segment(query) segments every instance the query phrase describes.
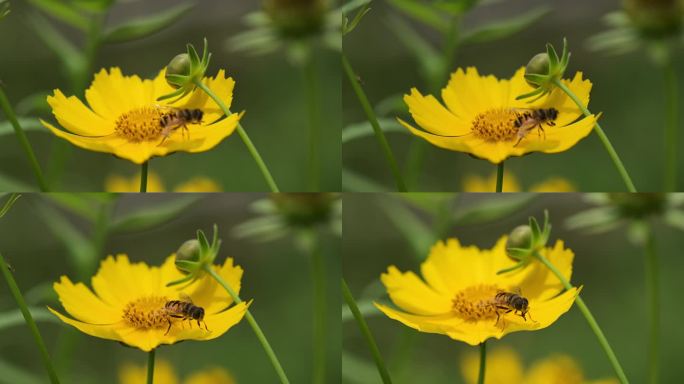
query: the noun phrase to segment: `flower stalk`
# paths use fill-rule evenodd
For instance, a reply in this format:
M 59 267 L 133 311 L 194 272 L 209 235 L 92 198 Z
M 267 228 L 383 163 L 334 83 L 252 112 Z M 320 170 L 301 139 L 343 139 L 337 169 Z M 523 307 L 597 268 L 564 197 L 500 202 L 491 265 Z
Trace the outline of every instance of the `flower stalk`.
M 660 309 L 659 288 L 660 284 L 658 258 L 654 236 L 652 229 L 648 228 L 646 240 L 644 244 L 645 260 L 646 284 L 649 298 L 650 326 L 649 361 L 649 383 L 654 384 L 659 383 L 659 365 Z
M 578 294 L 575 300 L 576 305 L 585 318 L 590 327 L 594 333 L 611 364 L 621 384 L 628 384 L 629 382 L 613 350 L 604 334 L 593 315 L 579 294 Z M 573 286 L 569 283 L 558 269 L 547 259 L 537 251 L 533 251 L 533 256 L 548 268 L 559 280 L 566 289 L 573 289 Z
M 18 305 L 20 310 L 39 349 L 41 356 L 49 377 L 52 384 L 58 384 L 60 383 L 46 347 L 38 328 L 29 310 L 18 286 L 2 254 L 0 254 L 0 269 L 9 287 L 11 293 Z
M 146 193 L 147 191 L 148 168 L 148 160 L 141 165 L 140 184 L 140 192 L 142 193 Z
M 503 161 L 498 164 L 497 165 L 497 172 L 496 187 L 496 191 L 494 192 L 501 193 L 502 191 L 503 186 L 504 170 L 504 163 Z
M 245 317 L 252 328 L 258 339 L 264 349 L 282 384 L 289 384 L 289 381 L 276 355 L 262 330 L 248 309 L 245 314 Z M 204 264 L 204 271 L 213 277 L 229 294 L 235 303 L 238 304 L 242 302 L 240 298 L 227 282 L 223 280 L 221 276 L 216 273 L 210 265 Z
M 147 375 L 147 384 L 153 384 L 154 378 L 155 355 L 155 353 L 156 349 L 152 349 L 148 354 Z
M 376 115 L 366 95 L 361 86 L 357 77 L 344 53 L 342 56 L 342 62 L 345 73 L 365 113 L 368 120 L 373 128 L 377 140 L 385 156 L 395 180 L 397 190 L 401 192 L 406 192 L 407 188 L 388 142 L 380 126 Z
M 320 155 L 319 151 L 320 129 L 320 119 L 319 88 L 316 67 L 315 57 L 310 57 L 303 66 L 303 79 L 305 87 L 309 118 L 309 152 L 308 156 L 310 177 L 309 182 L 309 187 L 311 191 L 319 191 L 320 187 Z
M 365 339 L 372 354 L 381 379 L 384 384 L 391 384 L 392 382 L 385 364 L 375 340 L 356 303 L 343 277 L 341 283 L 342 294 L 347 305 L 350 309 L 358 325 L 361 332 Z
M 616 152 L 609 139 L 597 121 L 594 126 L 594 130 L 598 136 L 618 171 L 629 192 L 637 192 L 637 191 L 632 181 L 617 152 Z M 573 92 L 558 79 L 553 79 L 553 83 L 560 89 L 569 96 L 580 109 L 585 116 L 590 116 L 591 112 L 586 108 Z
M 15 134 L 21 145 L 28 159 L 41 192 L 48 192 L 48 187 L 37 159 L 30 143 L 25 133 L 19 123 L 8 99 L 0 83 L 0 108 L 2 108 L 3 112 L 14 128 Z
M 268 168 L 253 143 L 240 123 L 238 122 L 236 130 L 259 168 L 271 191 L 275 193 L 279 192 L 279 189 L 274 180 Z M 230 110 L 221 99 L 217 96 L 199 79 L 194 79 L 193 81 L 196 86 L 201 89 L 217 103 L 226 116 L 230 116 L 232 114 Z
M 481 343 L 480 344 L 480 361 L 478 377 L 478 384 L 484 384 L 485 382 L 486 364 L 486 341 Z
M 668 57 L 666 62 L 663 66 L 664 83 L 666 88 L 665 92 L 666 106 L 666 119 L 665 140 L 666 166 L 665 191 L 672 192 L 677 191 L 677 161 L 678 139 L 679 112 L 678 79 L 671 57 Z
M 312 244 L 309 245 L 309 256 L 311 264 L 311 276 L 314 287 L 314 354 L 314 368 L 313 383 L 318 384 L 324 384 L 326 381 L 326 342 L 327 328 L 326 309 L 327 305 L 326 296 L 326 280 L 325 261 L 314 233 L 312 239 Z

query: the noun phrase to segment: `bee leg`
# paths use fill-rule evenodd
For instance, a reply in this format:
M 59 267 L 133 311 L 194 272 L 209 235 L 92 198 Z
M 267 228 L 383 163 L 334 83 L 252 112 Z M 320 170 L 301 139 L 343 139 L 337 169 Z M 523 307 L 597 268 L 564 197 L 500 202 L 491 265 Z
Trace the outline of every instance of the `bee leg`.
M 161 141 L 157 146 L 161 146 L 165 141 L 168 137 L 168 135 L 164 135 L 163 139 Z
M 204 325 L 207 332 L 211 332 L 208 330 L 207 324 L 206 326 L 206 321 L 204 321 Z
M 518 140 L 514 146 L 512 147 L 517 147 L 520 142 L 521 142 L 524 137 L 525 136 L 520 136 Z
M 168 320 L 168 325 L 169 323 L 166 333 L 163 335 L 168 335 L 169 332 L 171 328 L 172 324 L 171 320 L 170 319 L 166 319 Z

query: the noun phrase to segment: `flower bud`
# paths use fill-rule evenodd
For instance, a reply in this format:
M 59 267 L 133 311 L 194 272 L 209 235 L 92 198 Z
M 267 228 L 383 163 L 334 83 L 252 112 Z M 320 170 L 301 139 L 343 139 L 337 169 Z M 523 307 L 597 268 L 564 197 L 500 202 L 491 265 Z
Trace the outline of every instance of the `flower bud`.
M 525 75 L 533 74 L 540 75 L 549 75 L 549 58 L 548 53 L 544 52 L 535 55 L 528 63 L 525 70 Z M 526 78 L 527 83 L 534 87 L 538 87 L 542 85 L 530 79 Z
M 264 9 L 280 32 L 283 36 L 300 37 L 319 32 L 323 26 L 325 14 L 327 7 L 326 0 L 264 0 Z
M 191 70 L 191 59 L 187 53 L 182 53 L 174 57 L 169 63 L 166 68 L 166 79 L 168 84 L 174 88 L 177 89 L 183 86 L 183 84 L 169 79 L 169 75 L 181 75 L 186 76 L 190 74 Z
M 532 231 L 529 225 L 520 225 L 515 228 L 510 232 L 509 237 L 506 244 L 506 248 L 513 248 L 528 249 L 531 247 L 532 237 Z
M 181 272 L 185 274 L 191 273 L 193 271 L 187 267 L 185 262 L 198 262 L 200 259 L 200 245 L 198 239 L 192 239 L 184 242 L 179 248 L 176 253 L 176 268 Z M 178 261 L 183 261 L 179 264 Z
M 332 202 L 336 199 L 336 195 L 331 193 L 281 193 L 271 195 L 271 198 L 274 202 L 278 210 L 285 218 L 288 224 L 295 226 L 310 226 L 318 223 L 327 221 L 330 215 L 332 206 Z

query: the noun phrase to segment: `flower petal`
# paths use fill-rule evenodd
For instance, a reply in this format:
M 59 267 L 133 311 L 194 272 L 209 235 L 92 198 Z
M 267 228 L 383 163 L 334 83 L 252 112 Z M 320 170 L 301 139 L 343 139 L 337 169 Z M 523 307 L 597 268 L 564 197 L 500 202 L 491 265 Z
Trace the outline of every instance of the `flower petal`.
M 62 321 L 68 324 L 73 326 L 82 332 L 92 336 L 112 340 L 120 340 L 116 331 L 115 327 L 111 325 L 103 325 L 91 324 L 72 319 L 63 315 L 52 308 L 48 307 L 48 310 L 58 317 Z
M 71 133 L 84 136 L 103 136 L 108 135 L 114 132 L 114 123 L 99 116 L 89 109 L 75 96 L 66 97 L 60 90 L 56 89 L 53 95 L 47 97 L 47 101 L 51 108 L 55 117 L 61 125 Z M 43 122 L 44 126 L 47 123 Z
M 92 83 L 85 93 L 86 100 L 92 109 L 101 116 L 113 122 L 122 114 L 131 110 L 152 104 L 154 103 L 151 92 L 153 89 L 153 84 L 149 80 L 144 82 L 141 78 L 136 75 L 130 76 L 124 76 L 119 67 L 113 67 L 108 70 L 102 69 L 95 75 Z
M 381 281 L 384 284 L 391 299 L 397 306 L 411 313 L 422 315 L 432 315 L 448 313 L 451 309 L 451 295 L 441 295 L 429 287 L 412 272 L 401 273 L 396 267 L 390 266 L 387 273 L 381 274 Z
M 82 283 L 73 284 L 68 277 L 62 276 L 59 282 L 54 283 L 53 286 L 63 307 L 70 315 L 83 322 L 94 324 L 110 324 L 115 323 L 121 320 L 121 312 L 106 304 Z
M 92 286 L 98 296 L 106 303 L 112 306 L 123 309 L 125 305 L 136 300 L 141 297 L 153 295 L 158 295 L 159 284 L 157 274 L 144 263 L 131 263 L 126 255 L 120 254 L 115 257 L 109 256 L 101 262 L 100 268 L 92 279 Z
M 399 321 L 405 325 L 422 332 L 433 333 L 439 333 L 444 334 L 450 330 L 458 328 L 464 321 L 450 313 L 439 315 L 430 316 L 414 315 L 399 311 L 378 303 L 374 303 L 375 306 L 386 315 L 392 319 Z
M 423 96 L 416 88 L 412 88 L 410 95 L 405 95 L 404 100 L 407 105 L 412 116 L 419 126 L 427 131 L 434 134 L 448 136 L 462 135 L 470 132 L 469 122 L 457 117 L 451 112 L 445 108 L 432 96 Z
M 214 279 L 207 275 L 188 288 L 186 293 L 191 297 L 195 304 L 204 308 L 206 314 L 213 314 L 223 310 L 229 306 L 233 301 L 231 297 L 221 285 Z M 241 287 L 241 280 L 243 273 L 243 269 L 239 266 L 233 266 L 234 260 L 231 258 L 227 258 L 222 266 L 212 266 L 218 275 L 239 295 Z

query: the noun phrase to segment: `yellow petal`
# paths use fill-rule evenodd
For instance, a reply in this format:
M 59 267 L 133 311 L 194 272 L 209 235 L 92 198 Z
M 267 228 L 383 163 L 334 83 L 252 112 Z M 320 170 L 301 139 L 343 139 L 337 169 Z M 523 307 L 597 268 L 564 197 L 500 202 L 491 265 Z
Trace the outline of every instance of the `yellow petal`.
M 118 175 L 108 175 L 105 181 L 105 192 L 138 192 L 140 187 L 140 173 L 130 178 L 125 177 Z M 147 177 L 147 192 L 164 192 L 165 190 L 161 177 L 155 172 L 149 170 Z
M 70 132 L 77 135 L 88 136 L 101 136 L 108 135 L 114 132 L 114 125 L 112 121 L 103 118 L 95 114 L 82 103 L 79 99 L 74 96 L 67 97 L 60 91 L 56 89 L 53 95 L 47 97 L 47 101 L 52 109 L 54 115 L 60 124 Z M 47 123 L 43 122 L 44 126 Z
M 424 96 L 415 88 L 413 88 L 410 95 L 404 95 L 404 101 L 408 106 L 410 112 L 414 119 L 422 128 L 431 133 L 450 136 L 467 134 L 470 130 L 469 121 L 464 121 L 453 114 L 445 108 L 432 96 Z
M 94 79 L 90 86 L 85 93 L 86 100 L 92 109 L 99 115 L 113 122 L 122 114 L 134 109 L 149 105 L 154 103 L 152 91 L 153 91 L 153 83 L 149 80 L 141 80 L 137 75 L 129 76 L 124 76 L 119 67 L 112 67 L 109 71 L 102 69 L 94 75 Z
M 463 182 L 463 192 L 493 192 L 496 190 L 497 176 L 496 171 L 489 176 L 485 178 L 478 175 L 466 175 Z M 521 188 L 517 178 L 510 172 L 506 172 L 504 175 L 502 187 L 502 192 L 520 192 Z
M 195 177 L 183 183 L 174 188 L 174 192 L 222 192 L 221 186 L 213 180 L 207 177 Z
M 119 370 L 119 384 L 147 384 L 147 367 L 144 365 L 139 365 L 128 363 L 121 366 Z M 178 384 L 179 382 L 173 366 L 167 361 L 163 359 L 157 359 L 154 366 L 154 381 L 163 384 Z
M 188 294 L 198 306 L 204 307 L 206 313 L 216 313 L 228 307 L 233 301 L 230 296 L 223 287 L 216 282 L 217 281 L 207 275 L 206 278 L 201 279 L 186 290 Z M 222 266 L 212 266 L 218 275 L 239 295 L 243 270 L 240 266 L 233 266 L 233 258 L 227 258 Z
M 126 255 L 120 254 L 115 257 L 109 256 L 101 262 L 100 268 L 92 279 L 92 286 L 98 296 L 106 303 L 112 306 L 122 308 L 127 304 L 143 296 L 157 295 L 159 286 L 157 281 L 152 281 L 153 277 L 149 268 L 145 263 L 131 263 Z
M 499 347 L 487 352 L 485 384 L 502 384 L 521 383 L 523 379 L 523 364 L 519 355 L 511 347 Z M 466 384 L 475 384 L 478 378 L 480 359 L 479 353 L 472 352 L 467 354 L 461 361 L 461 370 Z
M 428 316 L 414 315 L 399 311 L 378 303 L 373 303 L 377 308 L 390 318 L 398 321 L 405 325 L 422 332 L 444 334 L 453 329 L 457 329 L 464 321 L 450 313 L 446 314 Z
M 115 327 L 111 325 L 103 325 L 91 324 L 72 319 L 63 315 L 60 313 L 49 307 L 48 306 L 48 310 L 58 317 L 62 321 L 68 324 L 73 326 L 82 332 L 95 337 L 119 341 L 120 339 L 117 332 Z
M 402 273 L 394 266 L 390 266 L 387 273 L 382 274 L 381 279 L 382 283 L 384 284 L 391 299 L 397 306 L 411 313 L 423 315 L 431 315 L 447 313 L 451 310 L 451 296 L 442 294 L 431 289 L 412 272 Z
M 218 367 L 214 367 L 214 368 L 202 370 L 202 371 L 194 373 L 185 380 L 184 384 L 234 384 L 236 383 L 235 379 L 231 376 L 229 372 L 222 368 Z
M 84 322 L 95 324 L 111 324 L 121 320 L 121 312 L 103 302 L 89 289 L 83 283 L 73 284 L 68 277 L 62 275 L 60 282 L 52 284 L 65 310 L 77 319 Z

